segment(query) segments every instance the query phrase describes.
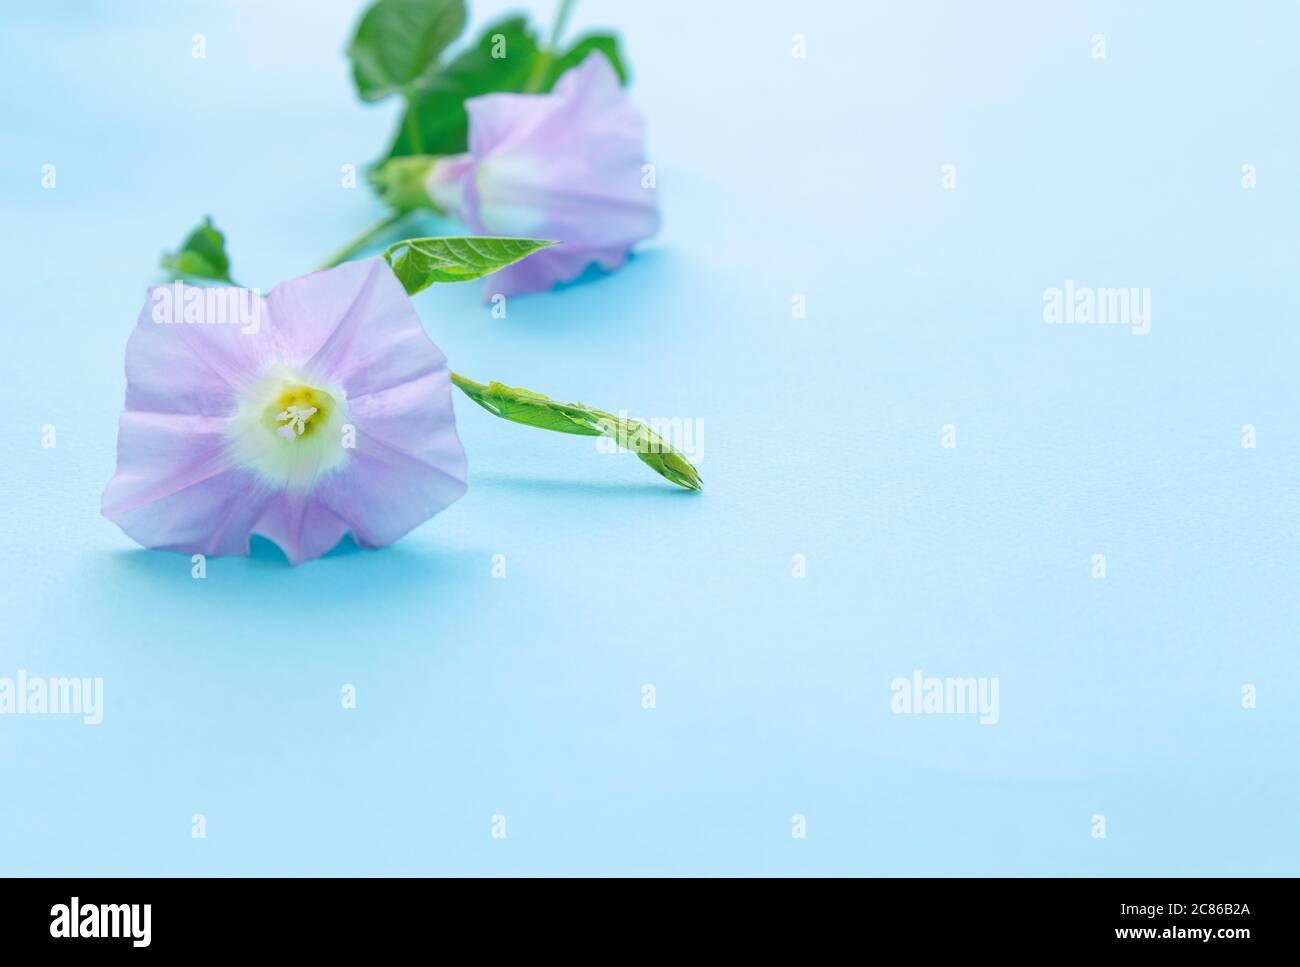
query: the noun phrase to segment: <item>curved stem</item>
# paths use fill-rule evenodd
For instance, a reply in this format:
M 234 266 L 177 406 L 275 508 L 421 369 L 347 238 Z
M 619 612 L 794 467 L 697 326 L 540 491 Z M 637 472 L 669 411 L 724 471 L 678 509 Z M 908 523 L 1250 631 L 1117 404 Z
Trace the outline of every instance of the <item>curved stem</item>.
M 368 245 L 379 236 L 405 218 L 409 212 L 392 212 L 386 217 L 368 228 L 360 235 L 347 244 L 318 266 L 312 271 L 319 271 L 333 267 L 349 259 Z

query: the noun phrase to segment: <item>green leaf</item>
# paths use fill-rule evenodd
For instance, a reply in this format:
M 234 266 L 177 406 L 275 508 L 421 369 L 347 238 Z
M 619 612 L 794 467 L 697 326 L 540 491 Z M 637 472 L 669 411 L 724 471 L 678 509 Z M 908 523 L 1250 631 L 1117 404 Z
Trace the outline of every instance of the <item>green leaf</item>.
M 551 90 L 562 74 L 566 71 L 582 63 L 592 51 L 597 50 L 604 54 L 611 64 L 618 76 L 620 84 L 626 86 L 628 79 L 628 71 L 621 55 L 617 36 L 609 34 L 591 34 L 580 39 L 565 53 L 549 63 L 541 90 L 546 91 Z
M 455 57 L 413 94 L 386 158 L 422 153 L 441 155 L 462 153 L 467 149 L 468 119 L 464 104 L 466 99 L 493 92 L 522 90 L 538 53 L 537 42 L 524 17 L 516 16 L 502 20 L 487 27 L 472 47 Z M 411 127 L 418 131 L 420 151 L 416 151 L 411 141 Z
M 674 484 L 693 491 L 702 490 L 702 478 L 692 464 L 678 451 L 641 421 L 627 419 L 578 403 L 560 403 L 542 394 L 494 381 L 484 385 L 452 372 L 452 382 L 475 402 L 494 415 L 520 424 L 553 431 L 586 436 L 607 436 L 621 448 L 635 452 L 639 459 Z
M 466 16 L 464 0 L 376 0 L 362 16 L 348 51 L 358 92 L 364 101 L 377 101 L 396 93 L 410 92 L 419 88 L 437 73 L 439 56 L 463 30 Z
M 624 85 L 629 77 L 616 35 L 594 34 L 581 38 L 564 53 L 554 58 L 540 48 L 535 34 L 523 16 L 511 16 L 486 27 L 473 46 L 453 58 L 410 95 L 408 105 L 385 159 L 423 153 L 438 155 L 458 154 L 468 149 L 468 118 L 464 105 L 466 99 L 496 92 L 521 92 L 527 88 L 535 70 L 543 72 L 537 91 L 549 91 L 564 72 L 580 63 L 595 49 L 606 55 Z M 413 129 L 418 143 L 412 141 Z
M 482 277 L 520 260 L 534 252 L 558 244 L 552 241 L 497 237 L 430 237 L 404 240 L 389 247 L 383 254 L 409 295 L 413 295 L 435 283 L 469 281 Z
M 496 416 L 525 425 L 566 433 L 590 436 L 603 436 L 594 419 L 584 408 L 559 403 L 541 394 L 493 381 L 486 385 L 476 383 L 454 373 L 453 380 L 470 398 Z
M 163 254 L 160 267 L 183 276 L 234 283 L 230 273 L 230 262 L 225 249 L 225 237 L 213 224 L 209 216 L 205 216 L 201 224 L 192 231 L 176 252 Z

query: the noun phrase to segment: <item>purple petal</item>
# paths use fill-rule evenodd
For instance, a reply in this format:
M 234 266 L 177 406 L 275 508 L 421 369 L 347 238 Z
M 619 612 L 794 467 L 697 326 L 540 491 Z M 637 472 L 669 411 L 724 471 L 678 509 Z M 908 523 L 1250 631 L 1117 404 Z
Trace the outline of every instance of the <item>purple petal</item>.
M 312 496 L 301 494 L 277 493 L 266 500 L 261 513 L 251 529 L 253 533 L 271 540 L 282 550 L 292 565 L 320 557 L 335 547 L 348 531 L 348 524 Z
M 127 409 L 174 413 L 203 413 L 211 415 L 228 411 L 238 390 L 248 383 L 270 358 L 271 348 L 268 341 L 242 332 L 243 327 L 233 322 L 183 322 L 184 309 L 173 304 L 190 298 L 239 299 L 264 318 L 265 302 L 253 292 L 229 287 L 206 288 L 176 284 L 151 287 L 128 344 L 126 357 Z M 171 304 L 171 321 L 158 321 Z
M 445 367 L 416 381 L 351 400 L 351 418 L 357 428 L 357 440 L 346 473 L 333 474 L 323 479 L 317 491 L 321 501 L 348 522 L 359 546 L 382 546 L 393 542 L 462 496 L 467 488 L 467 461 L 455 428 L 449 371 Z
M 285 361 L 343 386 L 349 398 L 379 392 L 446 369 L 446 358 L 428 337 L 405 289 L 382 258 L 371 258 L 282 283 L 273 290 L 267 300 L 274 331 L 285 333 Z
M 470 117 L 470 151 L 475 163 L 474 177 L 463 179 L 460 203 L 464 217 L 475 231 L 495 235 L 540 237 L 562 242 L 562 248 L 531 257 L 509 270 L 508 280 L 488 279 L 488 291 L 535 291 L 575 278 L 594 261 L 611 268 L 619 266 L 633 245 L 659 230 L 656 189 L 643 186 L 644 140 L 641 116 L 625 95 L 610 64 L 601 52 L 592 52 L 583 63 L 565 73 L 552 93 L 544 95 L 493 94 L 471 99 L 465 104 Z
M 102 512 L 142 546 L 216 555 L 248 553 L 248 530 L 269 495 L 250 471 L 233 466 L 224 444 L 225 419 L 195 415 L 161 414 L 127 411 L 120 417 L 118 470 L 103 494 Z
M 461 154 L 437 159 L 430 168 L 426 184 L 426 191 L 433 203 L 447 216 L 468 222 L 465 204 L 465 194 L 468 184 L 472 182 L 474 173 L 474 161 L 470 154 Z

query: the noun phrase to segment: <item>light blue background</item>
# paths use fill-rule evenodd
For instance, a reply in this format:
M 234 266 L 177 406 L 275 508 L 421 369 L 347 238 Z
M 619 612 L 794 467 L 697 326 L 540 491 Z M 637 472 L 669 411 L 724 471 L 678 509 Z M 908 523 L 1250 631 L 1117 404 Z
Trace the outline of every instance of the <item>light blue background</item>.
M 158 259 L 206 212 L 227 232 L 238 278 L 264 288 L 305 271 L 381 213 L 365 189 L 340 189 L 340 166 L 370 162 L 389 137 L 397 105 L 359 105 L 342 54 L 358 4 L 243 1 L 7 4 L 0 33 L 0 262 L 5 296 L 0 391 L 0 674 L 103 676 L 107 711 L 98 729 L 69 717 L 0 717 L 0 872 L 25 874 L 502 873 L 1277 873 L 1297 871 L 1300 518 L 1296 260 L 1300 247 L 1300 144 L 1295 115 L 1300 6 L 1279 3 L 580 2 L 570 32 L 606 25 L 623 31 L 659 177 L 665 230 L 624 272 L 561 292 L 512 300 L 507 320 L 490 319 L 477 285 L 439 287 L 416 299 L 429 332 L 459 370 L 638 415 L 703 419 L 705 494 L 678 493 L 629 456 L 499 422 L 457 397 L 472 483 L 465 499 L 388 550 L 345 550 L 293 570 L 267 546 L 250 559 L 215 559 L 197 582 L 185 556 L 139 550 L 97 511 L 114 459 L 125 343 Z M 1044 325 L 1041 293 L 1069 278 L 1081 285 L 1151 287 L 1153 331 Z M 889 682 L 912 674 L 999 677 L 1001 721 L 891 714 Z M 474 27 L 510 5 L 477 1 Z M 356 684 L 359 709 L 341 709 L 342 684 Z M 1242 684 L 1257 685 L 1259 708 L 1241 709 Z M 57 164 L 57 190 L 40 188 L 43 164 Z M 192 814 L 207 816 L 208 839 L 191 839 Z M 957 189 L 939 187 L 944 163 L 957 164 Z M 506 554 L 508 578 L 490 577 L 491 555 Z M 806 554 L 807 578 L 791 579 L 792 554 Z M 642 684 L 657 686 L 657 709 L 641 708 Z M 194 33 L 207 36 L 207 59 L 190 58 Z M 490 837 L 492 815 L 507 816 L 507 839 Z M 1242 190 L 1244 163 L 1258 167 L 1258 188 Z M 1257 426 L 1258 449 L 1240 446 L 1244 423 Z M 57 449 L 40 448 L 45 423 L 57 425 Z M 807 35 L 807 59 L 790 56 L 794 33 Z M 807 319 L 791 318 L 792 295 L 807 296 Z M 791 837 L 793 814 L 807 816 L 807 840 Z M 957 449 L 940 447 L 942 425 L 957 427 Z M 1105 581 L 1089 574 L 1095 553 L 1108 559 Z

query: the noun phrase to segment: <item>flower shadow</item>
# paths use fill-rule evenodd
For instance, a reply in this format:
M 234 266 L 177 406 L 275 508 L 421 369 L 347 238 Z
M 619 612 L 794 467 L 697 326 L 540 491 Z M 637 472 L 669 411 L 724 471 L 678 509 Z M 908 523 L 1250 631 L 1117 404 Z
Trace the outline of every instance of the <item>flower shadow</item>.
M 447 550 L 410 538 L 393 546 L 377 549 L 361 549 L 348 537 L 323 557 L 291 567 L 281 550 L 271 542 L 255 536 L 248 556 L 212 557 L 204 562 L 204 576 L 197 579 L 190 555 L 139 548 L 112 552 L 106 562 L 109 581 L 96 583 L 115 596 L 123 595 L 168 612 L 180 611 L 190 620 L 243 623 L 259 615 L 274 615 L 277 624 L 307 613 L 317 616 L 355 616 L 359 610 L 385 609 L 417 594 L 426 603 L 463 592 L 463 586 L 481 572 L 486 552 L 466 549 Z
M 558 478 L 526 477 L 500 474 L 475 474 L 473 484 L 476 489 L 493 489 L 539 495 L 543 494 L 576 497 L 589 496 L 598 497 L 603 501 L 621 497 L 638 499 L 676 500 L 702 497 L 702 493 L 679 487 L 665 481 L 657 483 L 653 480 L 642 483 L 632 484 L 615 481 L 589 481 Z

